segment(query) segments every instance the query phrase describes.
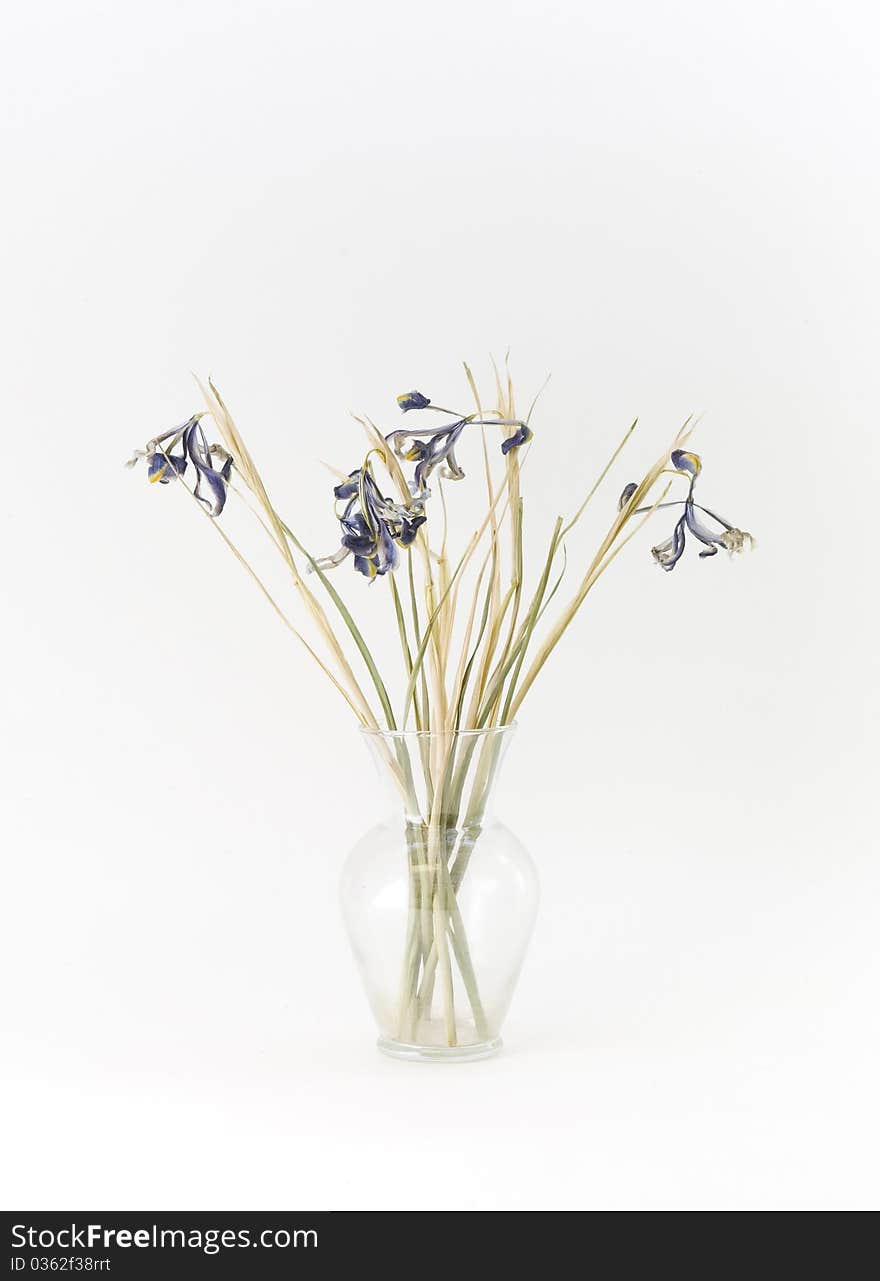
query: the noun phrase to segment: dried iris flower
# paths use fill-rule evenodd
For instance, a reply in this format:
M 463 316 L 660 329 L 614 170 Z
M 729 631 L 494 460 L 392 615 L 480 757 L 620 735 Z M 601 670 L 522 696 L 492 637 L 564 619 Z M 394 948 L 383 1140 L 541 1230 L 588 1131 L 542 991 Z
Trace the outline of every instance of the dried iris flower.
M 177 477 L 183 477 L 191 462 L 196 476 L 193 494 L 206 508 L 211 517 L 219 516 L 225 505 L 233 462 L 228 452 L 220 445 L 209 445 L 200 421 L 204 415 L 200 413 L 193 416 L 184 423 L 164 433 L 148 442 L 145 449 L 136 451 L 126 465 L 132 468 L 143 457 L 147 463 L 147 474 L 150 482 L 166 484 Z M 172 452 L 179 444 L 181 453 Z M 209 493 L 202 493 L 203 484 Z
M 686 546 L 686 536 L 689 531 L 704 547 L 699 553 L 700 558 L 712 557 L 722 548 L 732 554 L 741 552 L 747 544 L 752 545 L 754 541 L 750 534 L 733 526 L 713 512 L 694 502 L 694 487 L 702 468 L 701 457 L 689 451 L 677 449 L 671 452 L 670 461 L 675 471 L 690 478 L 688 496 L 682 501 L 658 504 L 658 508 L 682 506 L 684 510 L 675 525 L 670 537 L 652 548 L 652 554 L 659 565 L 666 571 L 673 570 L 683 554 Z M 624 488 L 619 500 L 619 510 L 623 510 L 631 500 L 638 487 L 634 481 Z M 702 513 L 721 527 L 716 533 L 699 518 L 698 512 Z M 650 508 L 639 508 L 633 515 L 652 510 Z
M 341 546 L 337 552 L 314 562 L 319 569 L 333 568 L 353 554 L 355 569 L 371 580 L 395 569 L 399 560 L 397 548 L 411 546 L 419 528 L 425 521 L 422 503 L 415 499 L 410 507 L 383 497 L 367 462 L 363 467 L 351 473 L 346 480 L 333 489 L 336 501 L 345 503 L 344 509 L 337 516 L 342 531 Z

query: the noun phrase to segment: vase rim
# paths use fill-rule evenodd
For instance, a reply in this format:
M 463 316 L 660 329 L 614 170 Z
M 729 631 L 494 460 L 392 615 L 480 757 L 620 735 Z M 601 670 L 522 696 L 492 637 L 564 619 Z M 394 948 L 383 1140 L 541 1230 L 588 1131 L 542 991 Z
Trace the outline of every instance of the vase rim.
M 479 728 L 450 730 L 385 729 L 360 726 L 360 732 L 367 737 L 387 740 L 406 741 L 422 738 L 429 739 L 438 739 L 487 738 L 511 733 L 519 727 L 516 720 L 503 725 Z

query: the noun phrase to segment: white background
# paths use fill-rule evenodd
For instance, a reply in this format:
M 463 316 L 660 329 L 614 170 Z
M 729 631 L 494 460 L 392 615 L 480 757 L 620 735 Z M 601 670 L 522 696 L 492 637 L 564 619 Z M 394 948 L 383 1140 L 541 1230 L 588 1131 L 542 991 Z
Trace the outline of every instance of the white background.
M 101 3 L 23 5 L 6 17 L 2 53 L 3 642 L 4 646 L 3 1203 L 11 1208 L 514 1209 L 877 1208 L 877 947 L 873 745 L 866 731 L 876 710 L 877 225 L 877 27 L 872 5 L 855 3 L 485 3 Z M 335 888 L 343 856 L 371 815 L 370 765 L 350 718 L 189 503 L 120 467 L 133 448 L 199 407 L 189 370 L 216 377 L 281 505 L 320 551 L 336 545 L 322 460 L 353 467 L 363 446 L 349 409 L 395 425 L 393 395 L 415 385 L 442 403 L 467 404 L 460 360 L 486 374 L 507 347 L 524 399 L 553 371 L 537 415 L 526 514 L 535 557 L 557 511 L 571 511 L 635 414 L 641 424 L 605 501 L 659 452 L 688 412 L 702 411 L 703 496 L 760 539 L 752 557 L 685 560 L 671 576 L 651 565 L 649 532 L 614 564 L 525 706 L 500 805 L 541 866 L 542 913 L 497 1061 L 455 1068 L 411 1066 L 381 1059 L 338 916 Z

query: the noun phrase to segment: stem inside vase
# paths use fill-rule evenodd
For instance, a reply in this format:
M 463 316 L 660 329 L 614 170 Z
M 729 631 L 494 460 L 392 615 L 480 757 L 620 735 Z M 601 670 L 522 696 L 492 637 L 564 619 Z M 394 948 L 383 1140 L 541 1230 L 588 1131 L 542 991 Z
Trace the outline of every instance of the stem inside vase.
M 460 1043 L 456 1006 L 470 1017 L 478 1040 L 487 1040 L 490 1033 L 458 898 L 480 831 L 501 748 L 501 739 L 489 736 L 480 744 L 477 767 L 471 774 L 470 765 L 478 744 L 477 736 L 450 735 L 435 754 L 430 766 L 422 752 L 413 763 L 407 744 L 397 744 L 397 777 L 405 781 L 404 792 L 407 816 L 405 831 L 408 872 L 408 918 L 403 953 L 397 1016 L 397 1037 L 403 1042 L 419 1043 L 437 1019 L 441 1023 L 443 1044 L 453 1048 Z M 427 803 L 420 807 L 415 779 L 421 773 Z M 411 816 L 420 808 L 425 811 L 416 819 Z M 441 780 L 436 788 L 431 784 L 434 777 Z
M 399 1059 L 460 1062 L 487 1057 L 501 1046 L 500 1032 L 531 934 L 537 907 L 537 878 L 533 862 L 513 833 L 494 818 L 492 801 L 503 751 L 512 726 L 469 731 L 366 731 L 365 737 L 385 783 L 391 785 L 393 808 L 391 818 L 366 830 L 349 854 L 342 876 L 341 898 L 348 931 L 367 994 L 380 1031 L 379 1048 Z

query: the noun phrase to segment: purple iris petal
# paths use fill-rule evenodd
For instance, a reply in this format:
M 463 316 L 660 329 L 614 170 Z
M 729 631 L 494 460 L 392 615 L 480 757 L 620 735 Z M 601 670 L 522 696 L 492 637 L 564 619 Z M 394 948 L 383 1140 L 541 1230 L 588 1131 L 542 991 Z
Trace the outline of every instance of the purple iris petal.
M 415 482 L 420 490 L 424 488 L 426 476 L 430 473 L 430 456 L 425 456 L 418 464 L 415 470 L 414 476 Z
M 407 449 L 403 456 L 406 461 L 420 461 L 428 455 L 429 451 L 428 445 L 423 441 L 415 439 Z
M 382 524 L 377 543 L 376 565 L 377 573 L 381 575 L 394 570 L 397 566 L 399 558 L 396 544 L 387 525 Z
M 718 549 L 718 545 L 721 545 L 721 537 L 703 524 L 697 515 L 693 502 L 688 500 L 685 506 L 685 517 L 688 529 L 692 532 L 697 539 L 712 550 L 701 552 L 700 556 L 713 555 Z
M 502 444 L 501 448 L 502 454 L 506 455 L 512 450 L 522 445 L 532 438 L 533 433 L 527 425 L 521 424 L 514 434 L 506 439 Z
M 401 522 L 401 531 L 399 539 L 400 544 L 405 547 L 410 546 L 415 540 L 418 530 L 426 521 L 424 514 L 410 518 L 404 518 Z
M 334 495 L 337 500 L 345 500 L 350 498 L 357 494 L 359 486 L 359 471 L 354 471 L 345 481 L 334 487 Z
M 231 471 L 231 459 L 226 459 L 220 471 L 214 467 L 210 449 L 203 430 L 197 418 L 193 418 L 186 427 L 182 438 L 185 449 L 196 470 L 197 476 L 193 495 L 205 505 L 212 517 L 218 516 L 224 508 L 227 492 L 227 484 Z M 210 492 L 211 498 L 203 496 L 201 490 L 203 480 Z
M 361 555 L 355 555 L 354 560 L 354 566 L 356 571 L 371 579 L 375 576 L 375 566 L 371 558 Z
M 673 466 L 676 470 L 687 473 L 693 477 L 696 477 L 700 470 L 701 466 L 700 460 L 698 456 L 688 451 L 680 450 L 673 450 L 670 457 Z
M 340 522 L 343 533 L 341 541 L 342 545 L 352 552 L 365 555 L 370 555 L 374 549 L 375 540 L 365 518 L 361 512 L 357 512 L 349 517 L 344 517 Z
M 403 412 L 415 409 L 424 409 L 430 405 L 430 399 L 426 397 L 418 391 L 412 391 L 398 396 L 396 401 Z
M 630 482 L 625 487 L 620 496 L 618 504 L 618 510 L 621 511 L 629 502 L 638 487 L 636 482 Z
M 156 452 L 148 457 L 148 480 L 168 485 L 175 475 L 181 476 L 185 473 L 187 465 L 187 459 L 185 455 L 176 455 L 170 454 L 166 455 L 161 452 Z
M 465 421 L 461 420 L 448 429 L 443 435 L 438 434 L 431 443 L 431 449 L 427 459 L 428 466 L 423 462 L 417 470 L 416 475 L 417 482 L 421 485 L 441 462 L 446 464 L 444 475 L 450 479 L 463 479 L 465 473 L 456 460 L 454 448 L 465 426 Z

